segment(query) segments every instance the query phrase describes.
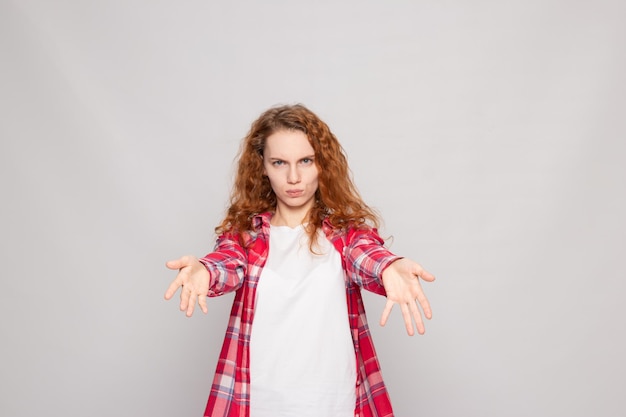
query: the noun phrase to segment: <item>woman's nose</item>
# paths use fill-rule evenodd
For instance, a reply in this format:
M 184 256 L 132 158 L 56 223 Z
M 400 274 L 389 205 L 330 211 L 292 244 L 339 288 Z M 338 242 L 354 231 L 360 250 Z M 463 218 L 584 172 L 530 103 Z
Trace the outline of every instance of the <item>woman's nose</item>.
M 293 184 L 300 182 L 300 174 L 297 168 L 295 167 L 290 167 L 288 174 L 288 180 L 287 178 L 288 183 Z

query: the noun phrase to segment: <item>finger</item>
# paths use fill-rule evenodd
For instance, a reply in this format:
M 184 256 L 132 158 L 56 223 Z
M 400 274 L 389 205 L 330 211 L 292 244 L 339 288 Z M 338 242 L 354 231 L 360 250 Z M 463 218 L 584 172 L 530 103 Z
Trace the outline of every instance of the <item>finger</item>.
M 430 320 L 432 317 L 432 312 L 430 304 L 424 293 L 420 287 L 420 291 L 418 293 L 417 297 L 417 301 L 421 307 L 424 312 L 424 316 L 428 319 Z
M 422 268 L 420 268 L 420 270 L 417 274 L 420 278 L 428 282 L 431 282 L 435 280 L 435 276 Z
M 181 269 L 186 266 L 185 257 L 183 257 L 176 260 L 171 260 L 166 262 L 166 267 L 174 270 L 178 269 L 180 271 L 172 282 L 167 289 L 164 297 L 167 300 L 171 299 L 178 289 L 178 288 L 182 286 L 184 282 L 184 277 L 181 273 Z
M 385 325 L 394 305 L 394 302 L 390 300 L 387 300 L 386 304 L 381 316 L 380 323 L 381 326 L 385 326 Z
M 172 298 L 172 297 L 176 292 L 182 285 L 182 279 L 179 274 L 177 276 L 168 287 L 166 291 L 164 296 L 166 300 L 168 300 Z
M 205 294 L 199 294 L 198 299 L 198 303 L 200 307 L 204 314 L 207 314 L 208 310 L 207 305 L 207 295 Z
M 406 304 L 401 304 L 401 309 L 403 318 L 405 322 L 405 326 L 408 334 L 409 336 L 413 336 L 414 334 L 413 321 L 412 323 L 411 313 L 408 305 Z
M 194 311 L 197 298 L 197 296 L 194 292 L 190 292 L 188 300 L 188 305 L 186 313 L 187 318 L 192 316 Z
M 432 312 L 430 304 L 423 290 L 420 282 L 418 280 L 416 287 L 416 292 L 414 293 L 416 301 L 422 309 L 426 318 L 430 320 L 432 317 Z
M 179 258 L 179 259 L 167 261 L 165 265 L 169 269 L 175 270 L 179 269 L 183 267 L 183 261 L 182 263 L 183 258 Z
M 168 261 L 166 263 L 166 267 L 174 270 L 179 269 L 179 270 L 191 265 L 195 257 L 187 255 L 186 255 L 177 259 Z
M 417 328 L 418 333 L 421 335 L 425 333 L 425 327 L 418 307 L 416 303 L 417 302 L 410 302 L 408 307 L 409 307 L 412 316 Z
M 186 311 L 188 307 L 190 291 L 187 288 L 183 286 L 181 290 L 180 297 L 180 310 L 182 311 Z

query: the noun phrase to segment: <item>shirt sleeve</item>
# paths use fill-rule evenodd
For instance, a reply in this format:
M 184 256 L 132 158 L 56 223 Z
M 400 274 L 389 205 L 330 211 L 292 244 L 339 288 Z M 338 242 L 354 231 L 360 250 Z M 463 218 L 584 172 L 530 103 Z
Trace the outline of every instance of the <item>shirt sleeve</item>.
M 239 242 L 238 236 L 230 233 L 218 237 L 214 250 L 199 260 L 207 269 L 210 275 L 210 280 L 208 294 L 209 297 L 219 296 L 237 290 L 242 284 L 246 275 L 247 265 L 247 258 L 246 251 Z
M 346 270 L 351 281 L 363 288 L 378 294 L 385 295 L 385 291 L 382 282 L 382 273 L 390 264 L 401 257 L 393 254 L 384 246 L 384 242 L 375 229 L 357 229 L 348 231 L 347 245 L 344 253 Z

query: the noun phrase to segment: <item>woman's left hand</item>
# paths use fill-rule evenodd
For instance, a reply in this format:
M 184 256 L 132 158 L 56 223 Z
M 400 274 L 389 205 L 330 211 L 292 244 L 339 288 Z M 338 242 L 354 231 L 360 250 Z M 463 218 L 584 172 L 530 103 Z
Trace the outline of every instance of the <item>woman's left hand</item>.
M 423 310 L 424 315 L 427 319 L 431 319 L 432 313 L 429 303 L 424 293 L 420 283 L 420 278 L 427 282 L 431 282 L 435 280 L 434 276 L 422 268 L 421 265 L 407 258 L 403 258 L 397 260 L 392 263 L 383 271 L 382 278 L 383 283 L 387 296 L 387 302 L 381 317 L 380 323 L 382 327 L 385 325 L 395 303 L 399 304 L 402 312 L 406 327 L 407 332 L 410 336 L 414 335 L 413 321 L 419 334 L 424 334 L 425 330 L 419 306 Z

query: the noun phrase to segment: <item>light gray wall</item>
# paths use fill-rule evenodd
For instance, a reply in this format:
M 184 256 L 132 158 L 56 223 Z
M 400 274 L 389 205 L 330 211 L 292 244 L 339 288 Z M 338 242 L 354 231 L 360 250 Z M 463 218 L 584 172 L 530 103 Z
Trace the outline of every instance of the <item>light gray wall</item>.
M 386 218 L 383 234 L 393 235 L 392 250 L 419 261 L 439 278 L 426 288 L 435 312 L 424 337 L 407 338 L 397 310 L 387 328 L 377 326 L 384 300 L 368 295 L 366 302 L 386 381 L 399 417 L 426 416 L 625 416 L 624 263 L 626 244 L 625 6 L 623 1 L 312 1 L 308 2 L 148 1 L 71 1 L 1 0 L 0 5 L 0 160 L 1 308 L 0 416 L 200 416 L 204 408 L 232 297 L 210 301 L 210 314 L 187 319 L 161 297 L 173 275 L 163 265 L 166 260 L 187 253 L 202 255 L 213 246 L 213 228 L 223 215 L 238 141 L 261 111 L 275 104 L 303 102 L 326 120 L 345 146 L 362 196 Z

